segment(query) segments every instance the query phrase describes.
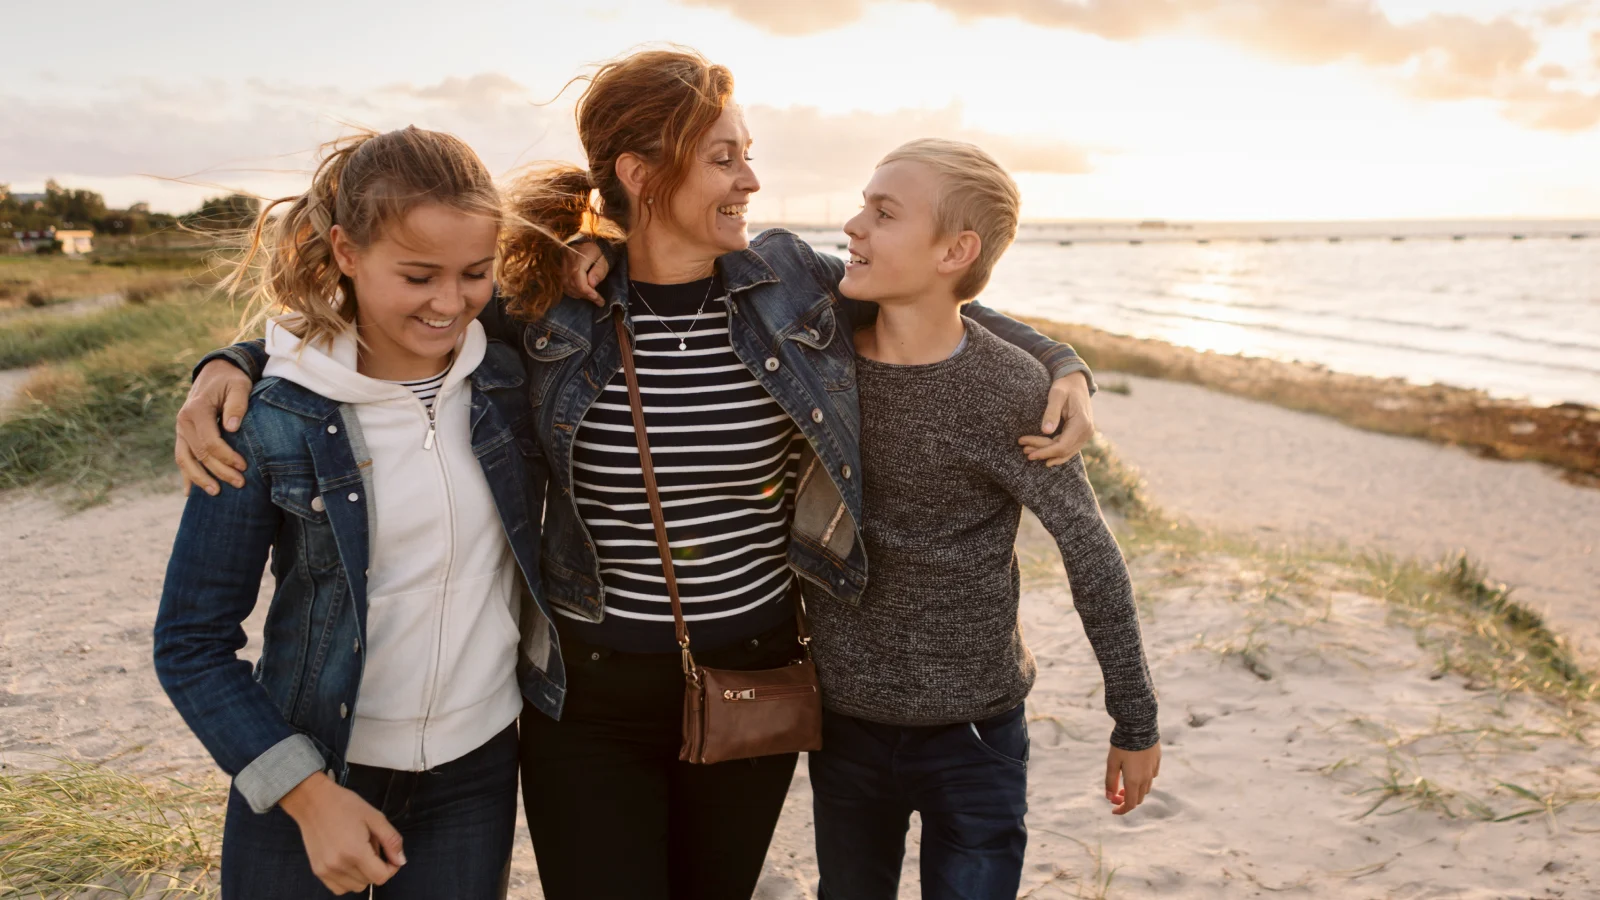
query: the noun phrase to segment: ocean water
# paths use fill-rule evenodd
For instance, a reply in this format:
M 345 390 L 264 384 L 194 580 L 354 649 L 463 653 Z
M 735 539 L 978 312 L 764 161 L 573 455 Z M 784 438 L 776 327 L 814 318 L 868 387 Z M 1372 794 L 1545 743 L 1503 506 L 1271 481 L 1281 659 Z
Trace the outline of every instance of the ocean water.
M 1009 312 L 1090 325 L 1113 333 L 1155 338 L 1203 350 L 1317 363 L 1345 372 L 1485 389 L 1492 394 L 1550 404 L 1568 401 L 1600 406 L 1600 223 L 1472 223 L 1186 225 L 1028 226 L 1001 261 L 982 300 Z M 842 233 L 810 230 L 801 232 L 821 249 L 841 253 Z

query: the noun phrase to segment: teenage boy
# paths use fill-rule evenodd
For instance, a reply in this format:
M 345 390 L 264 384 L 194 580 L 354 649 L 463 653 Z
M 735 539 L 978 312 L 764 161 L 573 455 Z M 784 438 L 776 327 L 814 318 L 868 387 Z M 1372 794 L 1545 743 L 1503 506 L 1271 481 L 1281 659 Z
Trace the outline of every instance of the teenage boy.
M 889 900 L 896 897 L 911 811 L 922 814 L 921 870 L 923 898 L 1009 898 L 1017 895 L 1024 855 L 1028 734 L 1023 704 L 1036 672 L 1018 626 L 1019 574 L 1013 549 L 1023 505 L 1035 512 L 1060 546 L 1076 607 L 1104 676 L 1107 710 L 1115 722 L 1106 767 L 1105 795 L 1121 815 L 1140 805 L 1160 767 L 1156 704 L 1125 563 L 1101 515 L 1079 457 L 1055 469 L 1026 459 L 1015 436 L 1035 432 L 1050 378 L 1040 364 L 961 315 L 962 304 L 976 297 L 1017 230 L 1020 196 L 1015 183 L 993 159 L 973 145 L 921 139 L 898 148 L 881 161 L 864 192 L 864 207 L 847 225 L 850 259 L 840 292 L 880 306 L 876 324 L 856 334 L 869 584 L 858 605 L 836 600 L 813 588 L 806 593 L 825 705 L 823 751 L 809 755 L 822 900 Z

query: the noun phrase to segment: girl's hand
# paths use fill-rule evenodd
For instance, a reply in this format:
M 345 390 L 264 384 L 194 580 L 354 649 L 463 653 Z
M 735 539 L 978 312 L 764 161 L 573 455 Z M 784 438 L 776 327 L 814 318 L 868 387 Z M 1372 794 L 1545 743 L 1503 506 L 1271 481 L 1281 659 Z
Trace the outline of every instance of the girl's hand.
M 1159 774 L 1161 752 L 1159 743 L 1143 751 L 1128 751 L 1113 747 L 1108 751 L 1105 785 L 1106 799 L 1114 805 L 1113 814 L 1124 815 L 1141 804 L 1152 787 L 1153 781 Z
M 384 885 L 405 863 L 401 836 L 380 812 L 355 793 L 340 786 L 324 773 L 318 772 L 308 778 L 282 798 L 279 804 L 299 825 L 313 872 L 334 895 L 365 891 L 368 885 Z
M 253 385 L 249 377 L 237 367 L 221 358 L 210 362 L 202 369 L 177 416 L 176 425 L 175 460 L 183 475 L 185 492 L 193 485 L 215 497 L 220 489 L 212 476 L 227 482 L 235 488 L 243 488 L 245 460 L 223 440 L 218 424 L 220 418 L 229 432 L 237 431 L 244 415 Z
M 600 297 L 595 288 L 609 272 L 609 265 L 595 241 L 584 241 L 571 247 L 572 253 L 568 258 L 563 289 L 568 295 L 588 300 L 597 306 L 604 306 L 605 301 Z
M 1023 436 L 1018 442 L 1027 449 L 1027 457 L 1031 460 L 1046 460 L 1047 467 L 1054 467 L 1070 461 L 1092 438 L 1095 432 L 1087 377 L 1081 372 L 1075 372 L 1053 382 L 1049 392 L 1047 406 L 1041 427 L 1044 434 Z M 1053 439 L 1049 437 L 1062 425 L 1059 435 Z

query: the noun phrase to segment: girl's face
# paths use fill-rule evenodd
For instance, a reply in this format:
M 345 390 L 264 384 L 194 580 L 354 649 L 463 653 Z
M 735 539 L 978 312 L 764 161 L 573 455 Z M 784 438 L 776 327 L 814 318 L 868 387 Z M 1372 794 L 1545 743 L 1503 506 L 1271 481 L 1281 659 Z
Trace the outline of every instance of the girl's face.
M 332 229 L 335 258 L 342 273 L 354 282 L 357 305 L 356 323 L 362 342 L 360 370 L 371 377 L 396 380 L 423 379 L 442 372 L 466 328 L 490 300 L 493 288 L 492 273 L 499 228 L 495 220 L 431 203 L 417 207 L 365 248 L 355 246 L 338 225 Z
M 740 108 L 730 103 L 697 147 L 685 180 L 671 198 L 667 215 L 659 217 L 647 213 L 647 224 L 677 232 L 681 239 L 713 256 L 744 249 L 749 245 L 745 216 L 750 196 L 761 188 L 752 166 L 749 151 L 752 142 Z M 651 209 L 652 214 L 662 203 L 658 199 Z

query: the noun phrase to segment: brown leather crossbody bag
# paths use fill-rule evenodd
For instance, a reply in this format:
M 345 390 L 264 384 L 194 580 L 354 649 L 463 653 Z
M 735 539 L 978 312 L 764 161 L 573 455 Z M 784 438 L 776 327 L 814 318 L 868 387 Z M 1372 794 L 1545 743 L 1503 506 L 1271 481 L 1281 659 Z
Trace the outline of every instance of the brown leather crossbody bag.
M 707 763 L 821 749 L 822 724 L 819 681 L 809 648 L 810 633 L 801 602 L 796 598 L 799 657 L 790 664 L 774 669 L 742 671 L 699 667 L 694 660 L 675 575 L 661 502 L 656 482 L 630 339 L 620 312 L 613 317 L 624 367 L 641 468 L 674 621 L 686 684 L 680 759 L 692 763 Z

